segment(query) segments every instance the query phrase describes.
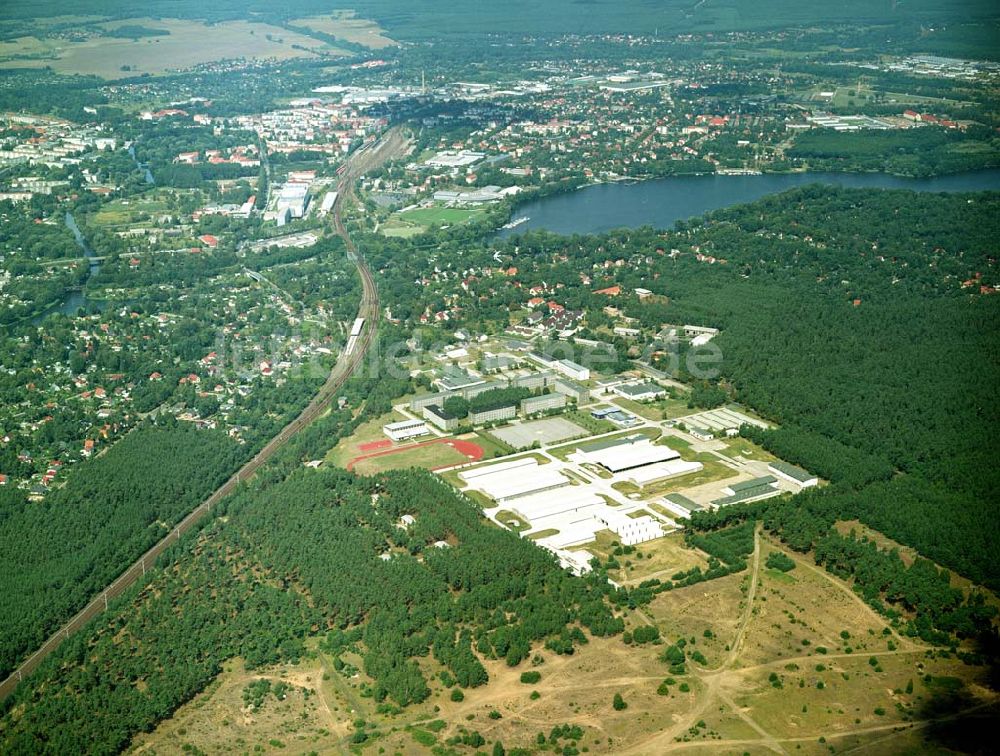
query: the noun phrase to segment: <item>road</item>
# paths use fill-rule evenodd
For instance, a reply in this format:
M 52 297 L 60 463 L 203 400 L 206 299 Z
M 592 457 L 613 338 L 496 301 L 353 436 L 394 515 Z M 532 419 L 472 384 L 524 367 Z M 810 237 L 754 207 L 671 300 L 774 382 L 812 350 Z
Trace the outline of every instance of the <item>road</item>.
M 305 409 L 248 462 L 173 528 L 170 533 L 153 546 L 64 625 L 54 633 L 6 679 L 0 685 L 0 701 L 9 696 L 23 679 L 27 676 L 70 635 L 78 631 L 107 608 L 110 600 L 120 595 L 142 577 L 162 552 L 205 517 L 219 501 L 234 491 L 240 482 L 248 479 L 294 436 L 324 412 L 347 380 L 363 362 L 374 337 L 380 310 L 378 294 L 373 277 L 346 230 L 341 216 L 345 200 L 354 195 L 354 184 L 358 177 L 381 162 L 401 153 L 407 143 L 401 131 L 395 128 L 390 130 L 377 142 L 357 152 L 350 159 L 338 183 L 338 198 L 333 208 L 334 229 L 344 240 L 349 258 L 357 268 L 363 288 L 358 317 L 366 320 L 363 332 L 352 354 L 337 362 L 323 385 Z

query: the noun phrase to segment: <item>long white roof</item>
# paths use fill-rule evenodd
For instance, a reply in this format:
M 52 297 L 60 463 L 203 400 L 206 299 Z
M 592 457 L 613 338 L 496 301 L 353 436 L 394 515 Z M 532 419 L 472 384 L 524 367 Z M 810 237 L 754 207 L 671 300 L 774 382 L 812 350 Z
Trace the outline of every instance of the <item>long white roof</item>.
M 581 452 L 587 461 L 598 464 L 613 472 L 618 472 L 641 466 L 663 462 L 680 458 L 680 453 L 664 445 L 655 445 L 648 438 L 632 443 L 627 443 L 587 452 Z
M 511 469 L 505 466 L 498 470 L 488 470 L 470 479 L 466 477 L 467 482 L 498 502 L 503 503 L 509 499 L 522 497 L 532 493 L 569 485 L 571 481 L 552 465 L 538 465 L 536 460 L 531 459 L 531 463 Z

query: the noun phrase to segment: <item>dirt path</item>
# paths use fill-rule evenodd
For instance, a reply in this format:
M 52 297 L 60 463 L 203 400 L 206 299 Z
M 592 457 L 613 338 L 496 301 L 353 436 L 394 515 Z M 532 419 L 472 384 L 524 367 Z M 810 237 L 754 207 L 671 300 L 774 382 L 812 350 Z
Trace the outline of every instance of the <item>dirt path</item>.
M 692 674 L 705 688 L 700 694 L 701 701 L 689 714 L 669 728 L 621 752 L 627 754 L 639 754 L 662 753 L 692 744 L 677 743 L 676 739 L 701 719 L 705 712 L 722 702 L 730 707 L 734 714 L 761 735 L 761 740 L 751 741 L 756 745 L 763 746 L 776 753 L 782 754 L 786 753 L 779 740 L 756 722 L 745 712 L 741 710 L 723 689 L 726 683 L 738 683 L 743 670 L 735 671 L 730 668 L 738 661 L 753 613 L 759 582 L 762 526 L 758 524 L 754 532 L 754 547 L 750 567 L 749 583 L 744 607 L 729 653 L 721 665 L 713 670 L 693 670 Z M 717 746 L 720 741 L 713 741 Z
M 925 650 L 912 640 L 899 635 L 897 631 L 890 625 L 870 606 L 844 583 L 836 579 L 822 568 L 817 566 L 801 556 L 787 549 L 783 549 L 798 565 L 821 576 L 825 580 L 836 587 L 839 592 L 847 596 L 857 605 L 863 608 L 866 614 L 875 619 L 877 623 L 887 627 L 898 645 L 907 647 L 908 650 Z

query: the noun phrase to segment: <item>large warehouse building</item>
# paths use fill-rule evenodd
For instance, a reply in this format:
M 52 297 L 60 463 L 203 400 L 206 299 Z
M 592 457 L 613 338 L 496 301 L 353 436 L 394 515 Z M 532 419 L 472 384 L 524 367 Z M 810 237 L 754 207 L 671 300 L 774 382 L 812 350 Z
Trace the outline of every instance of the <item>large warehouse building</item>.
M 597 465 L 611 473 L 642 487 L 657 481 L 698 471 L 704 467 L 700 462 L 691 462 L 683 460 L 678 452 L 665 445 L 654 444 L 648 437 L 638 435 L 581 446 L 571 458 L 577 462 Z
M 521 459 L 466 471 L 459 474 L 460 478 L 470 486 L 480 490 L 501 505 L 505 505 L 522 497 L 552 490 L 570 485 L 570 480 L 552 466 L 539 465 L 535 457 L 526 457 Z

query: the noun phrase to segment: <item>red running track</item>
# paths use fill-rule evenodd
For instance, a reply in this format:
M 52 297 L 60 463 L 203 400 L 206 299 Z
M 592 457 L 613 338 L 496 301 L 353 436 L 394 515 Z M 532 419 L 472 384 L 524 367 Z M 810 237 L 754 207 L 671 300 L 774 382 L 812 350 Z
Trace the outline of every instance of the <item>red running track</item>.
M 483 448 L 474 442 L 457 439 L 436 439 L 429 441 L 408 445 L 364 455 L 353 458 L 346 466 L 346 470 L 352 470 L 358 462 L 372 458 L 390 455 L 436 444 L 446 444 L 450 446 L 473 462 L 481 460 L 484 454 Z M 441 467 L 452 467 L 451 463 Z

